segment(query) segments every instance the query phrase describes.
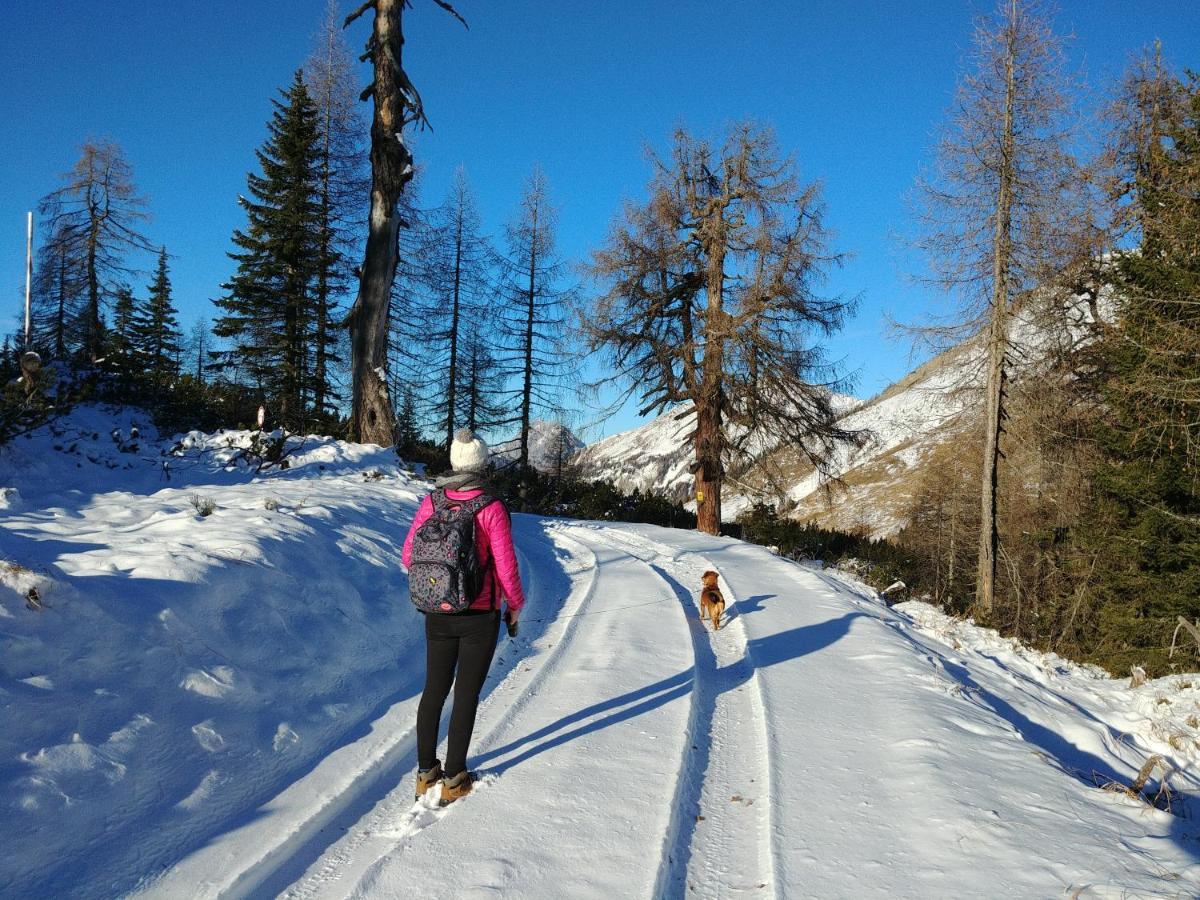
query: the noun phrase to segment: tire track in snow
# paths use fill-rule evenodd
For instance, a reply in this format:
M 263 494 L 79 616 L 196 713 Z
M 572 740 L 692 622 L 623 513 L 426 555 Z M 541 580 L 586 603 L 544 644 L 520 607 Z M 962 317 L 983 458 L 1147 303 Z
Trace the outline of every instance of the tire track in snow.
M 731 616 L 717 633 L 700 621 L 696 593 L 686 586 L 712 565 L 703 555 L 667 547 L 651 539 L 613 528 L 587 530 L 603 542 L 638 559 L 675 594 L 688 621 L 694 659 L 691 713 L 689 723 L 690 744 L 685 750 L 653 898 L 722 897 L 737 894 L 762 897 L 777 896 L 771 838 L 772 832 L 765 712 L 739 613 Z M 737 612 L 737 597 L 722 578 L 728 612 Z M 684 567 L 682 557 L 697 565 Z
M 401 727 L 386 723 L 396 717 L 394 706 L 364 725 L 371 730 L 393 728 L 383 744 L 375 733 L 339 749 L 309 773 L 287 787 L 251 815 L 245 825 L 233 829 L 142 886 L 139 893 L 145 896 L 237 897 L 278 895 L 303 874 L 310 864 L 326 855 L 332 846 L 406 779 L 411 787 L 412 763 L 415 753 L 415 720 L 408 716 Z M 550 653 L 528 657 L 524 649 L 501 646 L 497 659 L 508 656 L 507 662 L 495 667 L 485 687 L 484 707 L 493 692 L 504 687 L 507 677 L 532 664 L 536 673 L 558 654 L 557 621 L 551 621 L 542 634 L 533 636 L 535 646 L 546 641 Z M 539 573 L 544 566 L 553 571 L 558 562 L 552 558 L 531 566 L 530 553 L 518 551 L 524 571 L 530 575 L 528 596 L 537 601 L 548 577 Z M 526 534 L 532 544 L 553 557 L 553 547 L 541 537 L 546 522 L 518 516 L 513 525 Z M 321 768 L 348 764 L 359 768 L 351 778 Z M 330 781 L 345 782 L 347 787 L 329 796 L 321 784 Z M 576 600 L 575 591 L 566 598 L 560 614 Z M 279 819 L 274 825 L 264 825 L 266 818 Z M 364 754 L 356 746 L 374 745 Z M 415 710 L 416 697 L 405 701 Z M 521 641 L 527 648 L 529 636 Z
M 277 867 L 277 874 L 252 893 L 256 896 L 282 896 L 293 900 L 304 900 L 325 895 L 335 884 L 352 885 L 379 860 L 402 850 L 415 836 L 451 812 L 431 804 L 411 801 L 412 759 L 415 749 L 415 730 L 408 734 L 396 786 L 370 808 L 337 828 L 332 840 L 326 841 L 321 849 Z M 550 653 L 540 660 L 528 680 L 520 678 L 533 660 L 519 654 L 506 663 L 508 670 L 479 705 L 479 720 L 486 721 L 489 710 L 503 697 L 519 691 L 516 699 L 507 699 L 499 720 L 485 735 L 476 735 L 472 743 L 482 748 L 504 733 L 559 664 L 579 628 L 580 619 L 594 593 L 597 568 L 595 556 L 585 545 L 571 541 L 582 553 L 572 555 L 572 572 L 587 572 L 586 580 L 577 582 L 541 639 L 549 643 Z M 523 535 L 544 546 L 550 556 L 563 533 L 560 528 L 540 520 Z M 541 593 L 537 566 L 530 564 L 528 551 L 518 550 L 531 599 Z M 485 789 L 494 778 L 484 772 L 480 787 Z M 451 709 L 448 702 L 443 718 L 443 727 Z M 512 652 L 502 645 L 498 653 Z M 498 674 L 494 669 L 489 682 Z

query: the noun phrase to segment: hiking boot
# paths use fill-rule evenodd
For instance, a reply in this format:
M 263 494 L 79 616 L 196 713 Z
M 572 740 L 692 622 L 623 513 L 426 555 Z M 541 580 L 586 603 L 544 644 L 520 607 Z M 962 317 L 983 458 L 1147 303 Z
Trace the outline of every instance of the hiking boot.
M 425 793 L 436 784 L 443 775 L 440 761 L 435 761 L 433 768 L 424 770 L 418 769 L 416 778 L 415 799 L 420 800 Z
M 442 789 L 440 801 L 440 805 L 444 807 L 470 793 L 475 779 L 475 774 L 465 770 L 452 777 L 443 777 L 442 782 Z

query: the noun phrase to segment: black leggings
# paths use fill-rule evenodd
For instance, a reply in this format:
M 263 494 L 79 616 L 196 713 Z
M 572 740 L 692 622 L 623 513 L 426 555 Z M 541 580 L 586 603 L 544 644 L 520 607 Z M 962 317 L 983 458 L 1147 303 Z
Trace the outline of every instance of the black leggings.
M 467 751 L 473 729 L 479 697 L 496 647 L 500 621 L 499 611 L 450 615 L 426 614 L 427 669 L 425 686 L 417 712 L 417 734 L 418 764 L 421 769 L 430 769 L 435 763 L 438 728 L 443 707 L 453 682 L 455 693 L 448 733 L 448 743 L 444 771 L 452 776 L 465 770 Z

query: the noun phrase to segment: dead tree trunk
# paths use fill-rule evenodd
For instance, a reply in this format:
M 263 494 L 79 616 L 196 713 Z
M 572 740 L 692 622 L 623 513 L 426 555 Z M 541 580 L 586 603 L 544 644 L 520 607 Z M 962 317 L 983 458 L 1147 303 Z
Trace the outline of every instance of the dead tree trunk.
M 398 262 L 398 240 L 401 223 L 397 205 L 405 186 L 413 177 L 412 156 L 404 141 L 403 132 L 410 110 L 420 115 L 419 102 L 405 92 L 411 85 L 401 67 L 403 42 L 402 18 L 406 0 L 374 0 L 347 17 L 347 25 L 369 8 L 375 8 L 373 31 L 366 50 L 374 68 L 374 80 L 362 95 L 374 97 L 370 155 L 372 182 L 368 232 L 357 297 L 348 317 L 351 348 L 352 400 L 351 426 L 354 437 L 361 442 L 390 446 L 395 442 L 396 418 L 387 385 L 387 346 L 389 302 Z
M 1015 63 L 1016 51 L 1016 26 L 1010 22 L 1005 67 L 1006 89 L 998 190 L 993 245 L 993 282 L 988 339 L 988 370 L 984 450 L 982 476 L 980 536 L 979 541 L 976 604 L 982 615 L 989 615 L 993 610 L 999 545 L 998 514 L 998 474 L 1005 409 L 1005 365 L 1008 346 L 1009 283 L 1012 248 L 1012 210 L 1015 163 L 1014 107 L 1016 86 Z
M 404 225 L 397 206 L 406 185 L 414 178 L 413 158 L 405 143 L 404 128 L 411 123 L 426 123 L 420 95 L 402 67 L 403 32 L 402 17 L 411 0 L 367 0 L 344 21 L 347 26 L 371 8 L 375 13 L 373 30 L 362 58 L 373 62 L 374 80 L 362 93 L 362 99 L 374 97 L 370 156 L 372 175 L 370 217 L 358 296 L 347 318 L 351 340 L 352 407 L 351 426 L 357 440 L 387 446 L 395 444 L 396 418 L 387 383 L 388 322 L 391 292 L 399 259 L 399 229 Z M 433 0 L 437 5 L 467 24 L 446 0 Z

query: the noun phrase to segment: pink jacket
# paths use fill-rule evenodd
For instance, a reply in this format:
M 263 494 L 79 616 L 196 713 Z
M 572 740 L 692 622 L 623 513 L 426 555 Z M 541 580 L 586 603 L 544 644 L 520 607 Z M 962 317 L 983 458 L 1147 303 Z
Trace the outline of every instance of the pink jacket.
M 489 504 L 477 513 L 475 535 L 477 556 L 485 571 L 483 585 L 478 597 L 471 605 L 470 609 L 491 609 L 501 590 L 506 599 L 508 608 L 519 611 L 525 603 L 508 514 L 500 500 Z M 415 532 L 433 513 L 432 497 L 428 494 L 421 502 L 405 540 L 402 552 L 402 561 L 406 567 L 411 567 L 412 545 Z M 446 498 L 456 501 L 472 500 L 484 492 L 478 489 L 461 491 L 448 489 Z M 495 588 L 498 579 L 500 591 Z

